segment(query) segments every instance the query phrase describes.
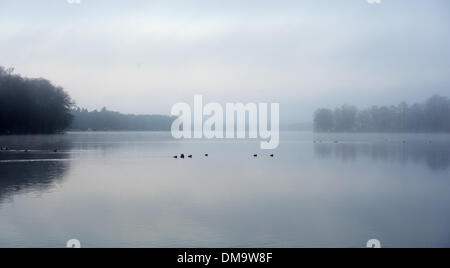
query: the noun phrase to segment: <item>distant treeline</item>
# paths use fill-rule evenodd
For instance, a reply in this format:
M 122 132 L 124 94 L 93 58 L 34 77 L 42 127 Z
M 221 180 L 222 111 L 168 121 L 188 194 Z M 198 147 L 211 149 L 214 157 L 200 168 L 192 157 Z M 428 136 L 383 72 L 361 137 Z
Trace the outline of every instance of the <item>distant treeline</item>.
M 72 130 L 79 130 L 84 131 L 88 130 L 99 131 L 170 131 L 171 125 L 175 118 L 169 116 L 157 115 L 142 115 L 122 114 L 118 112 L 108 111 L 105 107 L 100 111 L 95 110 L 90 112 L 86 109 L 77 108 L 72 110 L 72 114 L 74 119 L 70 128 Z
M 71 111 L 73 103 L 70 97 L 61 87 L 57 87 L 47 80 L 43 79 L 32 79 L 24 78 L 19 75 L 13 74 L 13 69 L 5 69 L 0 66 L 0 134 L 25 134 L 48 133 L 54 133 L 62 131 L 71 125 L 72 118 Z
M 435 95 L 424 102 L 411 105 L 405 103 L 395 106 L 374 106 L 371 108 L 363 110 L 359 110 L 354 106 L 345 105 L 339 108 L 333 110 L 329 109 L 319 109 L 315 112 L 314 119 L 314 129 L 318 132 L 446 132 L 450 132 L 450 100 L 446 97 Z
M 174 118 L 169 116 L 157 115 L 127 115 L 116 112 L 109 111 L 105 108 L 100 111 L 94 111 L 90 112 L 85 109 L 76 108 L 70 96 L 60 87 L 56 87 L 49 81 L 43 78 L 35 79 L 25 78 L 19 75 L 13 73 L 14 69 L 6 69 L 0 66 L 0 134 L 48 134 L 62 132 L 67 129 L 74 130 L 117 131 L 169 131 Z

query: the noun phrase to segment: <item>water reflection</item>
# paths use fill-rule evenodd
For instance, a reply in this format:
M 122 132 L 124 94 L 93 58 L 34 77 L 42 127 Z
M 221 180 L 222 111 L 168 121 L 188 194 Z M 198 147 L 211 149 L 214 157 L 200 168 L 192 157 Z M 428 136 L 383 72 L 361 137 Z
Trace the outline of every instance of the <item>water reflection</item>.
M 419 165 L 424 165 L 434 172 L 447 171 L 450 166 L 450 149 L 449 144 L 442 142 L 404 142 L 396 143 L 392 142 L 376 143 L 341 143 L 337 144 L 328 142 L 322 143 L 315 143 L 314 150 L 317 157 L 324 159 L 333 157 L 345 162 L 351 161 L 355 161 L 362 158 L 366 158 L 375 161 L 393 162 L 404 165 L 410 164 Z
M 0 183 L 0 204 L 12 199 L 12 196 L 34 192 L 38 193 L 47 191 L 56 185 L 61 184 L 70 166 L 69 158 L 72 144 L 65 135 L 60 135 L 41 135 L 28 136 L 24 135 L 22 136 L 4 136 L 0 137 L 0 146 L 4 148 L 7 147 L 8 151 L 4 150 L 0 152 L 0 172 L 1 176 Z
M 424 136 L 370 135 L 315 136 L 311 133 L 283 133 L 282 143 L 272 159 L 267 152 L 259 152 L 259 142 L 237 141 L 173 141 L 169 133 L 71 133 L 59 136 L 23 137 L 0 137 L 0 143 L 16 150 L 0 153 L 0 247 L 61 247 L 69 238 L 77 238 L 87 247 L 302 247 L 363 246 L 370 237 L 380 239 L 385 247 L 400 246 L 448 246 L 450 218 L 448 213 L 450 182 L 448 178 L 450 138 L 446 136 L 435 137 L 430 143 Z M 194 154 L 194 159 L 172 159 L 173 154 Z M 251 157 L 256 152 L 262 157 Z M 29 150 L 28 154 L 23 151 L 26 146 Z M 208 152 L 210 157 L 201 157 Z
M 6 163 L 0 163 L 0 172 L 1 176 L 0 185 L 0 204 L 11 200 L 14 195 L 24 194 L 34 192 L 41 192 L 48 191 L 57 184 L 61 184 L 66 173 L 69 168 L 69 162 L 47 162 L 20 162 L 4 164 Z

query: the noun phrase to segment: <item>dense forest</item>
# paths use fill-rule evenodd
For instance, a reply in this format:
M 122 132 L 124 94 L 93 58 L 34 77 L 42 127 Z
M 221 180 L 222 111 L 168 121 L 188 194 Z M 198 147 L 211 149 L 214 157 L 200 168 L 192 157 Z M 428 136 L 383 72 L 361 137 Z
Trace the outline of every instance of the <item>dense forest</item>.
M 90 112 L 87 109 L 76 108 L 71 111 L 74 118 L 73 122 L 70 128 L 72 130 L 112 131 L 170 131 L 171 125 L 175 118 L 161 115 L 142 115 L 122 114 L 118 112 L 108 111 L 105 107 L 100 111 L 95 110 Z
M 424 102 L 411 105 L 404 103 L 394 106 L 374 106 L 368 109 L 360 110 L 354 106 L 345 105 L 339 108 L 333 110 L 329 109 L 319 109 L 315 112 L 314 119 L 314 129 L 318 132 L 416 132 L 420 133 L 431 132 L 435 132 L 450 133 L 450 100 L 446 97 L 435 95 Z
M 116 112 L 109 111 L 105 108 L 100 111 L 94 111 L 90 112 L 85 109 L 77 108 L 69 95 L 60 87 L 56 87 L 49 81 L 43 78 L 35 79 L 25 78 L 19 75 L 13 73 L 14 69 L 5 69 L 0 66 L 0 134 L 35 134 L 42 133 L 47 134 L 54 133 L 58 133 L 68 129 L 73 130 L 128 131 L 169 131 L 174 118 L 160 115 L 127 115 Z
M 70 97 L 61 87 L 57 87 L 47 80 L 42 78 L 36 79 L 23 78 L 19 75 L 13 74 L 13 69 L 5 69 L 0 66 L 0 134 L 18 134 L 55 133 L 63 131 L 70 126 L 72 119 L 71 111 L 73 103 Z

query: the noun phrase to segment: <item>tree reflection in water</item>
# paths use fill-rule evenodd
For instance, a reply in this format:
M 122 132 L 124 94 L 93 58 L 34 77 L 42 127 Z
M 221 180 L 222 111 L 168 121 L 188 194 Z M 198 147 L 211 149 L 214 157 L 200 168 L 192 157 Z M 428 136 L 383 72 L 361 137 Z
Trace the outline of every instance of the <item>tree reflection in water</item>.
M 333 157 L 345 162 L 352 161 L 363 158 L 367 158 L 373 161 L 379 161 L 392 162 L 404 165 L 408 164 L 423 165 L 435 172 L 446 171 L 450 168 L 450 145 L 444 142 L 436 142 L 424 141 L 422 142 L 404 142 L 364 143 L 343 143 L 335 144 L 328 142 L 318 143 L 314 145 L 314 150 L 317 157 L 322 158 L 329 158 Z

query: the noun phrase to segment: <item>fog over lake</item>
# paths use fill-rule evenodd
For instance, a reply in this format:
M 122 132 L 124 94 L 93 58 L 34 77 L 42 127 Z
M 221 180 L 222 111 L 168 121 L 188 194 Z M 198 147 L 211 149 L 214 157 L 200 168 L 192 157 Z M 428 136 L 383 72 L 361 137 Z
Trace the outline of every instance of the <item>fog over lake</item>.
M 308 132 L 282 132 L 280 147 L 273 151 L 260 151 L 258 140 L 174 140 L 168 132 L 73 132 L 65 135 L 31 136 L 0 136 L 0 144 L 10 147 L 11 151 L 0 151 L 0 247 L 64 247 L 68 239 L 78 238 L 84 247 L 363 247 L 369 239 L 378 238 L 384 247 L 448 247 L 450 234 L 449 196 L 450 140 L 449 135 L 403 134 L 315 134 Z M 193 159 L 173 159 L 174 154 L 193 154 Z
M 266 248 L 262 252 L 275 248 L 332 247 L 367 247 L 369 241 L 380 242 L 382 247 L 450 247 L 450 0 L 444 0 L 256 0 L 0 0 L 0 248 L 64 248 L 79 240 L 82 248 L 232 248 Z

